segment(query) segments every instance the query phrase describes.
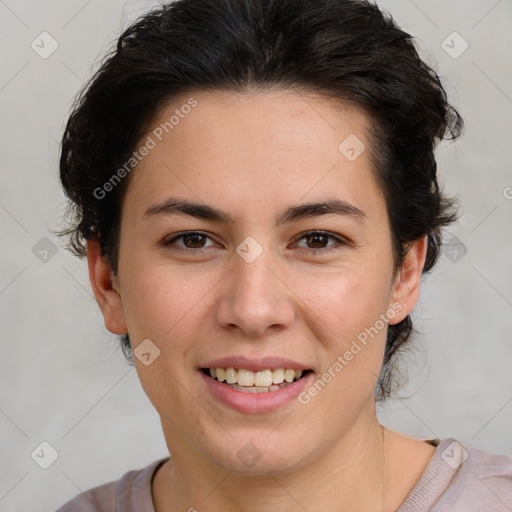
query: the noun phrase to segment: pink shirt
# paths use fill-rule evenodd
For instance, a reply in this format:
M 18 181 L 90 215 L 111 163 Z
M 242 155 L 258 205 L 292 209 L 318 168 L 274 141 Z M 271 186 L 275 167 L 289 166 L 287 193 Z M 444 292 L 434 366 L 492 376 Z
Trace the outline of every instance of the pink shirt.
M 492 455 L 478 449 L 467 447 L 451 437 L 442 441 L 438 439 L 426 441 L 437 447 L 428 466 L 420 479 L 396 512 L 512 512 L 512 457 L 503 455 Z M 154 512 L 151 490 L 151 481 L 158 468 L 170 458 L 168 457 L 154 462 L 145 468 L 128 472 L 118 480 L 95 487 L 79 495 L 61 507 L 55 512 Z M 201 503 L 193 504 L 198 511 Z

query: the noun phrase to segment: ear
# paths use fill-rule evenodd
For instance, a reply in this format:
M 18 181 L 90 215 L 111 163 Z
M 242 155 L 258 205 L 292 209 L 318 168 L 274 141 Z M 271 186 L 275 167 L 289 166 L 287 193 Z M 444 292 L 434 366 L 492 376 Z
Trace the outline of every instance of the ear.
M 401 305 L 401 309 L 398 309 L 399 313 L 388 322 L 391 325 L 398 323 L 404 319 L 413 309 L 417 302 L 419 295 L 422 272 L 424 267 L 428 245 L 428 237 L 427 235 L 411 244 L 405 256 L 403 264 L 396 277 L 391 291 L 389 307 L 391 308 L 393 303 Z
M 87 256 L 90 282 L 97 302 L 104 318 L 105 327 L 111 332 L 115 334 L 124 334 L 128 332 L 125 321 L 122 303 L 119 290 L 119 285 L 117 279 L 113 276 L 113 272 L 110 265 L 101 254 L 101 248 L 98 240 L 87 240 Z

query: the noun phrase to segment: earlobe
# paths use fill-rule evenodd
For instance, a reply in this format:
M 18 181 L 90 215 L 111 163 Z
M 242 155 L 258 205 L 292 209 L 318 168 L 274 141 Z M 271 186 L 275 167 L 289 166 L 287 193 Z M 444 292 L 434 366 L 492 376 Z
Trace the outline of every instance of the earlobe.
M 105 327 L 111 332 L 115 334 L 123 334 L 127 333 L 127 329 L 122 304 L 118 282 L 114 276 L 111 266 L 101 254 L 101 248 L 98 240 L 87 240 L 87 256 L 90 282 L 97 302 L 104 318 Z
M 401 269 L 398 273 L 394 282 L 390 299 L 390 308 L 397 305 L 401 306 L 400 312 L 388 323 L 392 325 L 400 322 L 413 310 L 417 302 L 419 295 L 421 279 L 426 257 L 428 245 L 428 235 L 425 236 L 411 244 L 407 252 Z

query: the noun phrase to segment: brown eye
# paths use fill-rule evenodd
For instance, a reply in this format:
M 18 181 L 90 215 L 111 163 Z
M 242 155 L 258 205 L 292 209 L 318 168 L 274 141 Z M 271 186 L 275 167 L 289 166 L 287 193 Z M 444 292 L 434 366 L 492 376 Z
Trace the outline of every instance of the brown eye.
M 329 232 L 313 230 L 309 232 L 302 234 L 297 241 L 306 240 L 306 247 L 312 249 L 308 252 L 317 253 L 326 253 L 339 248 L 348 244 L 346 241 L 340 237 Z M 338 243 L 335 243 L 328 246 L 329 240 L 333 240 Z
M 309 243 L 314 245 L 315 246 L 311 248 L 323 248 L 325 247 L 325 243 L 329 243 L 328 242 L 329 237 L 325 235 L 321 234 L 315 234 L 307 237 L 305 238 L 307 239 Z
M 172 236 L 171 238 L 165 239 L 161 244 L 165 246 L 170 246 L 175 245 L 178 250 L 182 250 L 186 252 L 201 252 L 201 250 L 205 250 L 212 246 L 206 246 L 205 244 L 208 239 L 210 239 L 206 234 L 199 232 L 185 232 Z M 182 243 L 175 243 L 181 239 Z
M 184 245 L 189 248 L 202 248 L 204 244 L 206 238 L 204 235 L 200 234 L 191 234 L 189 235 L 184 235 L 181 237 L 184 241 Z M 200 242 L 202 241 L 203 243 Z

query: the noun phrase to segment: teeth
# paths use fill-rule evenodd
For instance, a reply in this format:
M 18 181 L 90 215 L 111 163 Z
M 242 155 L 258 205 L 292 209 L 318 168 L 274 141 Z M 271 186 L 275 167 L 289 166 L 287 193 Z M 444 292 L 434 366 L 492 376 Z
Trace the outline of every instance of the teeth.
M 272 371 L 270 370 L 266 370 L 262 371 L 259 371 L 254 373 L 254 385 L 256 386 L 260 386 L 267 387 L 271 385 L 272 385 L 273 380 Z
M 225 370 L 225 371 L 226 382 L 229 384 L 233 384 L 237 383 L 237 373 L 235 369 L 231 367 Z M 217 368 L 218 372 L 219 368 Z
M 272 383 L 275 384 L 279 384 L 283 382 L 284 382 L 284 370 L 282 369 L 277 369 L 273 371 L 273 378 Z
M 229 388 L 230 387 L 236 390 L 245 392 L 250 393 L 265 393 L 275 391 L 290 385 L 291 384 L 285 382 L 280 385 L 272 385 L 267 387 L 251 386 L 242 386 L 235 384 L 229 384 Z
M 292 382 L 294 379 L 295 375 L 295 371 L 292 369 L 287 369 L 284 373 L 284 380 L 287 382 Z
M 254 384 L 254 372 L 249 370 L 241 369 L 239 370 L 238 371 L 238 384 L 242 386 L 253 386 Z
M 291 369 L 281 369 L 257 371 L 255 372 L 245 369 L 236 369 L 231 367 L 227 368 L 209 368 L 211 378 L 215 378 L 221 382 L 225 382 L 235 389 L 240 385 L 246 388 L 251 387 L 253 388 L 252 392 L 259 392 L 258 387 L 263 391 L 272 391 L 301 378 L 303 371 Z

